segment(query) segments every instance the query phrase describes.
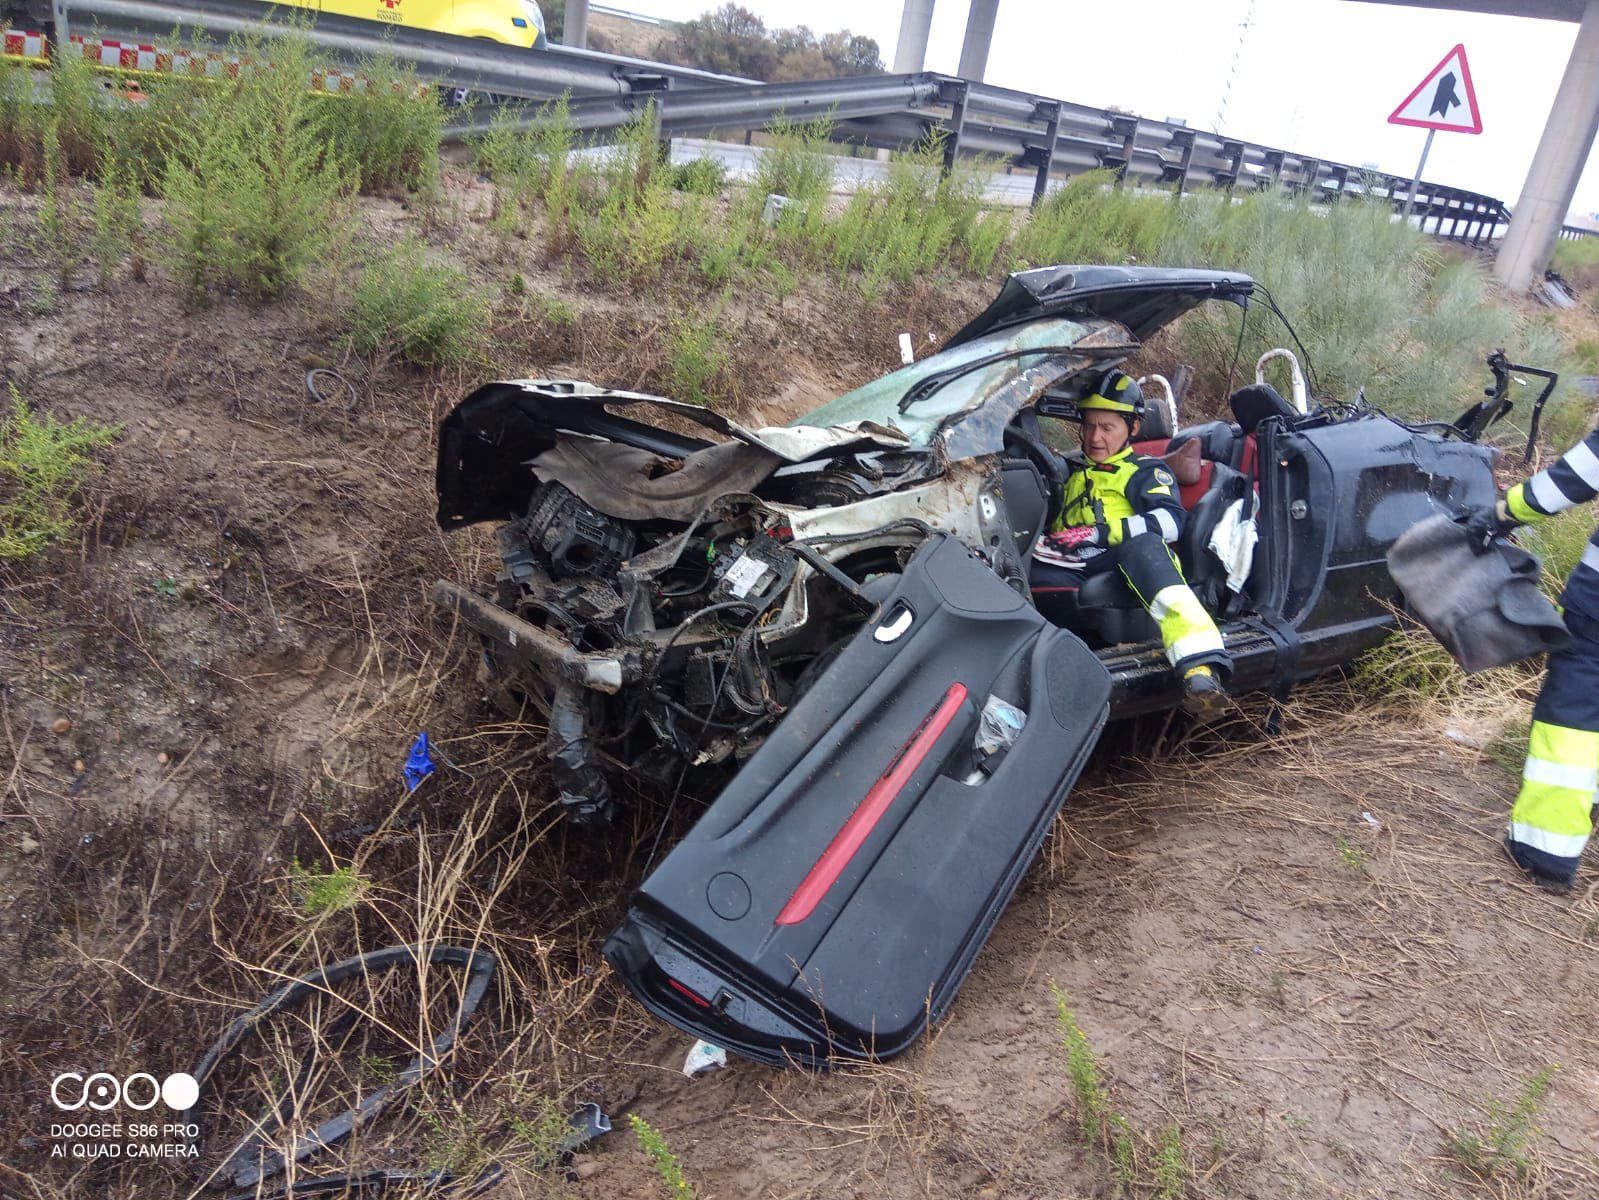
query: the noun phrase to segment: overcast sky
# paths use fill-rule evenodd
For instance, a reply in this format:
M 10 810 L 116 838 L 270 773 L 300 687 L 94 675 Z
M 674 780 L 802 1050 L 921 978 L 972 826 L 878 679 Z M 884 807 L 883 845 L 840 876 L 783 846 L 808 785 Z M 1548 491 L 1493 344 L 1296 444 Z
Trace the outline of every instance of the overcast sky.
M 1405 175 L 1413 173 L 1426 132 L 1387 124 L 1385 119 L 1457 42 L 1465 47 L 1485 130 L 1479 135 L 1438 133 L 1425 172 L 1429 179 L 1498 196 L 1513 208 L 1575 38 L 1576 24 L 1335 0 L 1123 0 L 1108 4 L 1065 0 L 1001 0 L 986 78 L 991 83 L 1085 104 L 1120 107 L 1151 118 L 1183 117 L 1192 127 L 1213 127 L 1236 52 L 1238 61 L 1220 131 L 1242 139 Z M 805 24 L 820 33 L 843 28 L 877 39 L 886 62 L 892 59 L 904 0 L 740 0 L 774 28 Z M 968 12 L 966 0 L 937 0 L 926 68 L 954 73 Z M 696 16 L 721 0 L 598 0 L 612 7 L 676 19 Z M 1589 169 L 1578 188 L 1575 212 L 1599 212 L 1599 169 Z

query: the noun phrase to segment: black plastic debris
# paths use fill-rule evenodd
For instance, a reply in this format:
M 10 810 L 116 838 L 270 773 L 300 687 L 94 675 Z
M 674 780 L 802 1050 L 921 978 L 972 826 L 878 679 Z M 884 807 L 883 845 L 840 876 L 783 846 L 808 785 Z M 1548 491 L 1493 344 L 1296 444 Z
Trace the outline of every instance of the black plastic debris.
M 600 1137 L 611 1132 L 612 1128 L 611 1120 L 596 1103 L 590 1102 L 581 1105 L 568 1117 L 573 1131 L 560 1143 L 559 1150 L 562 1155 L 570 1155 Z
M 427 947 L 408 945 L 387 948 L 341 961 L 308 974 L 281 987 L 229 1027 L 192 1072 L 202 1094 L 219 1064 L 242 1046 L 266 1018 L 330 992 L 337 985 L 352 978 L 410 967 L 420 972 L 423 965 L 460 968 L 469 976 L 453 1019 L 422 1053 L 417 1054 L 391 1081 L 365 1095 L 356 1106 L 329 1119 L 293 1141 L 287 1155 L 263 1143 L 284 1127 L 284 1105 L 273 1105 L 252 1122 L 251 1131 L 237 1141 L 207 1178 L 217 1185 L 250 1188 L 284 1169 L 288 1161 L 300 1162 L 338 1142 L 382 1112 L 398 1093 L 439 1067 L 488 989 L 498 963 L 494 955 L 485 950 L 453 946 Z M 326 1034 L 329 1045 L 341 1046 L 364 1016 L 355 1006 L 332 1022 Z M 317 1056 L 314 1052 L 305 1058 L 288 1091 L 292 1095 L 310 1078 Z M 180 1118 L 197 1130 L 191 1143 L 198 1149 L 198 1099 Z M 328 1194 L 285 1190 L 284 1196 Z

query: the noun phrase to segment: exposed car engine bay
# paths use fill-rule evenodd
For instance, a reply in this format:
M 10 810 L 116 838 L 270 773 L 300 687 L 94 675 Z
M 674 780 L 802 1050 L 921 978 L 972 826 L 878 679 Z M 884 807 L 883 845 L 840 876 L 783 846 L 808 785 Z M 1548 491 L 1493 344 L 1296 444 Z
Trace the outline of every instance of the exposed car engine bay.
M 926 454 L 869 452 L 774 473 L 763 493 L 721 496 L 687 522 L 662 519 L 628 523 L 602 513 L 559 481 L 539 482 L 525 516 L 497 529 L 502 569 L 495 584 L 498 607 L 582 653 L 632 652 L 639 684 L 611 696 L 525 668 L 488 645 L 485 675 L 497 684 L 498 703 L 513 710 L 528 703 L 550 722 L 549 745 L 557 783 L 570 814 L 580 821 L 607 817 L 611 796 L 598 763 L 601 756 L 648 780 L 670 786 L 685 764 L 701 769 L 746 758 L 829 662 L 828 650 L 844 644 L 873 610 L 931 526 L 913 514 L 921 508 L 945 508 L 951 487 L 983 493 L 974 468 L 925 483 L 909 500 L 889 489 L 921 474 Z M 968 496 L 964 511 L 988 510 L 999 557 L 1019 579 L 1000 503 L 973 504 Z M 819 509 L 855 517 L 833 534 L 805 527 Z M 816 498 L 804 507 L 774 498 Z M 874 507 L 887 519 L 874 527 Z

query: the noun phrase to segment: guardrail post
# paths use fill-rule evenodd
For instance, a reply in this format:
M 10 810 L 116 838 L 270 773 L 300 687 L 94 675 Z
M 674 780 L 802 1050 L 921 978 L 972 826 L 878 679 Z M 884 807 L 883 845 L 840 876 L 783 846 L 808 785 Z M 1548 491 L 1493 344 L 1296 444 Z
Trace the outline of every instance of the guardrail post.
M 1170 133 L 1170 145 L 1178 147 L 1180 151 L 1179 161 L 1175 165 L 1168 163 L 1164 164 L 1162 170 L 1162 182 L 1169 183 L 1176 182 L 1175 195 L 1180 198 L 1184 193 L 1195 147 L 1195 132 L 1187 129 L 1176 129 Z
M 52 18 L 54 25 L 52 36 L 52 59 L 57 51 L 64 55 L 69 44 L 70 35 L 66 0 L 52 0 Z
M 1347 166 L 1339 165 L 1332 169 L 1329 176 L 1329 184 L 1332 188 L 1331 203 L 1335 204 L 1340 201 L 1347 182 L 1349 170 Z
M 947 89 L 951 111 L 945 127 L 943 171 L 946 175 L 953 170 L 958 159 L 964 128 L 969 90 L 966 81 L 958 81 Z
M 1045 121 L 1045 130 L 1043 151 L 1036 178 L 1031 205 L 1035 209 L 1042 203 L 1047 192 L 1062 120 L 1063 106 L 1060 102 L 1040 104 L 1035 112 L 1035 119 Z
M 1117 175 L 1115 187 L 1120 188 L 1124 186 L 1133 155 L 1133 151 L 1140 123 L 1137 117 L 1117 115 L 1111 119 L 1111 132 L 1121 136 L 1122 144 L 1119 164 L 1116 169 Z
M 1214 180 L 1230 195 L 1240 176 L 1245 150 L 1244 143 L 1229 140 L 1223 142 L 1220 154 L 1230 160 L 1230 166 L 1224 171 L 1217 174 Z
M 1320 160 L 1314 159 L 1301 160 L 1300 169 L 1302 176 L 1302 182 L 1292 189 L 1297 193 L 1303 193 L 1308 192 L 1314 195 L 1321 165 Z
M 1283 151 L 1266 151 L 1262 158 L 1267 169 L 1267 190 L 1275 189 L 1279 185 L 1286 155 Z

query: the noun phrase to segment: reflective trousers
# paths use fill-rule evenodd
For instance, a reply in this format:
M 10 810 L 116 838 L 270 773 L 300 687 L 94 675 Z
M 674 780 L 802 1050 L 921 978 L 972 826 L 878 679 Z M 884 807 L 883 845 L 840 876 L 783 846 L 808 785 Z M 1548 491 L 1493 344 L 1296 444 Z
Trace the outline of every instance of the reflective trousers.
M 1569 609 L 1564 618 L 1573 638 L 1566 648 L 1549 656 L 1546 680 L 1535 704 L 1522 785 L 1512 811 L 1509 835 L 1521 859 L 1542 876 L 1569 883 L 1575 878 L 1579 860 L 1592 829 L 1592 810 L 1599 787 L 1599 623 Z
M 1184 579 L 1178 561 L 1157 533 L 1149 532 L 1135 536 L 1088 559 L 1079 571 L 1035 563 L 1034 584 L 1074 575 L 1092 576 L 1116 569 L 1158 625 L 1168 661 L 1181 673 L 1198 665 L 1213 665 L 1225 675 L 1230 673 L 1232 663 L 1215 622 Z

